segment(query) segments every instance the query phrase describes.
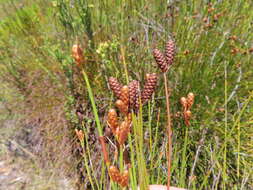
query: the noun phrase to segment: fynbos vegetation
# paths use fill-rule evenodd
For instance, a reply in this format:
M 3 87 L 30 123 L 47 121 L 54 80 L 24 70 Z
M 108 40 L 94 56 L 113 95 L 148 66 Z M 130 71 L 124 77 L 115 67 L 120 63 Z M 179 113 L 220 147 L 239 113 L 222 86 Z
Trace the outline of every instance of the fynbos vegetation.
M 252 139 L 253 87 L 253 41 L 252 36 L 253 2 L 249 0 L 232 2 L 228 1 L 183 1 L 141 0 L 135 1 L 57 0 L 53 1 L 37 0 L 9 1 L 1 0 L 0 5 L 0 104 L 1 111 L 0 124 L 0 143 L 5 147 L 15 144 L 31 161 L 32 165 L 27 167 L 46 169 L 49 189 L 61 189 L 61 185 L 51 183 L 55 176 L 71 181 L 74 189 L 101 190 L 136 189 L 145 190 L 149 188 L 171 189 L 175 187 L 196 190 L 239 189 L 248 190 L 252 189 L 253 167 Z M 4 127 L 7 119 L 15 119 L 19 125 L 12 128 Z M 22 189 L 32 189 L 29 182 L 25 182 Z M 27 138 L 20 139 L 21 131 L 26 131 Z M 10 155 L 0 149 L 0 157 Z M 29 146 L 21 145 L 25 141 Z M 13 156 L 14 161 L 21 161 Z

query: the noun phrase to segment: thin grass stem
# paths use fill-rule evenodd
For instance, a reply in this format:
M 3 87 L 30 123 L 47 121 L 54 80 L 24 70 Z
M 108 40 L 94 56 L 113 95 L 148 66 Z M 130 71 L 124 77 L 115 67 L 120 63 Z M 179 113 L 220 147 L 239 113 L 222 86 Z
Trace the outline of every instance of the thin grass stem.
M 183 150 L 182 155 L 182 161 L 180 175 L 180 179 L 179 181 L 181 186 L 184 187 L 185 185 L 186 169 L 187 164 L 186 163 L 186 153 L 188 141 L 188 129 L 189 131 L 188 127 L 190 126 L 186 126 L 185 135 Z
M 227 86 L 227 63 L 225 63 L 224 73 L 225 75 L 225 82 L 224 80 L 225 84 L 224 94 L 225 102 L 225 130 L 224 134 L 225 132 L 225 137 L 224 142 L 225 140 L 224 146 L 223 163 L 223 189 L 225 190 L 226 188 L 226 182 L 227 178 L 226 174 L 227 168 L 227 135 L 228 119 L 228 114 L 227 99 L 228 95 L 227 97 L 227 89 L 228 91 Z

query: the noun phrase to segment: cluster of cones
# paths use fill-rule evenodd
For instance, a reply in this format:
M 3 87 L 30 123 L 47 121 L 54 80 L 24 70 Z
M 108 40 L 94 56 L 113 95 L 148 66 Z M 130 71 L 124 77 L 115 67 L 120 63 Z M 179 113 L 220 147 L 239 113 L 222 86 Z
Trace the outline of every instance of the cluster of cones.
M 124 146 L 129 134 L 131 131 L 132 121 L 132 117 L 131 113 L 138 113 L 141 106 L 148 102 L 154 92 L 157 85 L 158 76 L 156 73 L 146 74 L 145 82 L 142 91 L 140 87 L 140 82 L 136 80 L 131 81 L 128 85 L 123 86 L 122 84 L 118 82 L 116 78 L 112 77 L 109 78 L 109 84 L 110 88 L 114 93 L 117 98 L 115 104 L 118 110 L 118 112 L 114 109 L 110 109 L 108 113 L 107 123 L 112 132 L 120 147 Z M 175 45 L 174 41 L 170 39 L 166 42 L 165 51 L 163 52 L 158 49 L 153 49 L 153 55 L 159 69 L 165 74 L 170 68 L 174 61 L 175 51 Z M 116 166 L 111 165 L 109 168 L 109 174 L 112 180 L 117 183 L 122 187 L 128 186 L 129 180 L 129 169 L 130 165 L 128 165 L 124 171 L 120 171 Z M 194 94 L 189 92 L 187 98 L 183 97 L 181 99 L 181 103 L 183 107 L 183 115 L 185 123 L 188 127 L 190 125 L 191 113 L 190 108 L 192 107 L 194 100 Z M 79 68 L 83 64 L 85 60 L 83 55 L 83 51 L 80 45 L 78 43 L 72 46 L 72 56 L 76 64 Z M 101 135 L 100 140 L 106 163 L 110 165 L 110 163 L 103 135 L 102 137 Z M 84 135 L 82 131 L 76 130 L 76 134 L 79 139 L 82 143 L 84 139 Z M 119 116 L 118 113 L 124 116 L 122 117 Z M 118 121 L 122 118 L 123 121 Z M 160 185 L 159 188 L 163 188 Z M 154 185 L 154 190 L 156 187 Z
M 188 93 L 187 97 L 181 97 L 180 102 L 182 106 L 183 110 L 183 115 L 186 127 L 187 126 L 191 125 L 190 124 L 190 121 L 192 114 L 190 110 L 194 102 L 194 94 L 192 93 Z
M 124 112 L 126 111 L 130 113 L 132 109 L 135 112 L 139 110 L 140 104 L 145 104 L 150 99 L 152 95 L 155 90 L 157 84 L 157 80 L 158 78 L 156 73 L 150 73 L 152 74 L 147 74 L 146 77 L 144 87 L 142 91 L 140 89 L 140 82 L 135 80 L 131 81 L 128 85 L 129 86 L 124 86 L 118 82 L 116 78 L 112 77 L 109 78 L 109 85 L 111 89 L 114 93 L 117 98 L 119 98 L 116 103 L 117 107 L 121 110 L 120 106 L 118 105 L 122 105 L 122 102 L 125 103 L 124 109 L 125 108 Z M 122 98 L 124 96 L 128 97 L 128 101 L 123 102 Z M 127 91 L 128 93 L 126 96 L 123 91 Z
M 126 187 L 128 185 L 129 179 L 129 172 L 127 168 L 124 172 L 120 173 L 120 172 L 117 167 L 113 166 L 110 166 L 109 169 L 109 173 L 111 177 L 112 180 L 117 183 L 122 187 Z
M 115 109 L 110 109 L 108 113 L 107 122 L 109 126 L 119 145 L 123 146 L 125 143 L 131 130 L 132 120 L 131 111 L 138 112 L 140 106 L 146 103 L 151 97 L 154 91 L 157 84 L 157 75 L 154 73 L 150 74 L 147 74 L 143 90 L 140 90 L 140 82 L 135 80 L 131 81 L 129 84 L 124 86 L 118 82 L 116 78 L 110 77 L 109 80 L 109 85 L 111 89 L 114 93 L 117 98 L 118 98 L 115 104 L 118 109 L 120 114 L 123 115 L 123 121 L 119 122 L 119 118 L 120 118 Z M 116 166 L 109 166 L 109 173 L 113 181 L 117 183 L 121 186 L 124 187 L 128 185 L 129 176 L 128 169 L 127 169 L 122 173 L 118 170 Z
M 158 76 L 155 72 L 150 74 L 146 74 L 145 83 L 142 90 L 140 88 L 140 82 L 136 80 L 131 81 L 128 85 L 123 86 L 116 78 L 112 77 L 109 78 L 109 84 L 110 88 L 114 93 L 118 100 L 115 103 L 120 113 L 124 116 L 124 120 L 119 124 L 117 111 L 114 109 L 110 109 L 108 113 L 107 123 L 115 137 L 117 141 L 120 146 L 124 145 L 125 142 L 131 130 L 132 121 L 131 116 L 131 112 L 138 113 L 140 106 L 148 102 L 154 92 L 157 85 Z M 162 72 L 167 72 L 172 64 L 174 59 L 175 51 L 175 46 L 174 41 L 170 40 L 166 43 L 165 54 L 163 54 L 160 50 L 156 49 L 153 51 L 153 55 L 159 68 L 160 68 Z M 129 176 L 128 169 L 127 169 L 122 173 L 118 170 L 116 166 L 109 166 L 109 172 L 110 176 L 113 181 L 124 187 L 128 185 Z
M 163 73 L 167 72 L 172 64 L 173 64 L 174 60 L 175 52 L 175 45 L 174 41 L 170 39 L 171 40 L 168 40 L 165 47 L 165 51 L 164 53 L 162 52 L 158 49 L 154 49 L 153 51 L 153 55 L 155 59 L 158 66 Z

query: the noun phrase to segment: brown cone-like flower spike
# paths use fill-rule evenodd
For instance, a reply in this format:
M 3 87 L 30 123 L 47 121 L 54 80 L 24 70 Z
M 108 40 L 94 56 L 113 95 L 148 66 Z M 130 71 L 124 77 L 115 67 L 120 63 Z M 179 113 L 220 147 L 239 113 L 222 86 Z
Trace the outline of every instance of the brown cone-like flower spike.
M 128 170 L 126 170 L 121 174 L 118 169 L 114 166 L 110 166 L 109 169 L 109 174 L 114 182 L 118 183 L 121 187 L 126 187 L 128 185 L 129 179 L 129 174 Z
M 156 73 L 151 73 L 153 74 L 147 74 L 146 76 L 146 80 L 143 91 L 142 90 L 141 96 L 142 104 L 145 104 L 151 97 L 156 87 L 157 83 L 157 77 Z
M 127 139 L 128 135 L 130 131 L 130 127 L 128 122 L 127 121 L 123 121 L 120 126 L 117 130 L 117 138 L 120 145 L 123 145 L 124 143 Z
M 185 117 L 189 120 L 191 117 L 191 111 L 189 110 L 188 109 L 185 113 Z
M 128 86 L 123 86 L 121 89 L 120 101 L 121 99 L 123 103 L 127 106 L 129 105 L 129 90 Z
M 129 174 L 128 170 L 125 170 L 121 176 L 121 180 L 119 184 L 122 186 L 120 187 L 126 187 L 128 185 L 129 179 Z
M 159 68 L 160 68 L 162 72 L 166 72 L 168 68 L 168 65 L 164 56 L 162 52 L 159 51 L 161 50 L 155 49 L 153 51 L 153 55 Z
M 185 110 L 187 110 L 188 104 L 187 99 L 185 97 L 181 97 L 180 102 L 184 109 Z
M 112 77 L 110 77 L 109 80 L 109 85 L 112 91 L 113 91 L 117 98 L 120 98 L 121 94 L 121 89 L 123 86 L 118 82 L 116 78 Z
M 117 100 L 115 104 L 116 104 L 116 105 L 120 111 L 122 113 L 126 115 L 128 112 L 128 106 L 124 104 L 122 100 Z
M 81 142 L 84 140 L 84 134 L 82 130 L 75 129 L 75 132 L 78 138 Z
M 135 109 L 137 96 L 138 96 L 139 86 L 139 82 L 135 80 L 134 80 L 130 82 L 128 86 L 129 86 L 129 100 L 130 108 Z
M 165 54 L 167 65 L 169 66 L 173 64 L 175 53 L 175 44 L 173 40 L 168 40 L 166 44 L 165 50 Z
M 114 135 L 115 133 L 116 135 L 116 130 L 118 127 L 118 120 L 116 111 L 114 109 L 110 109 L 108 113 L 108 117 L 107 121 L 109 126 L 111 129 Z
M 72 56 L 75 60 L 75 62 L 76 62 L 79 67 L 84 61 L 83 51 L 80 45 L 78 44 L 74 44 L 72 47 Z
M 109 169 L 109 174 L 114 182 L 119 182 L 121 180 L 121 176 L 119 170 L 114 166 L 110 166 Z
M 187 110 L 184 114 L 185 123 L 188 127 L 190 124 L 191 115 L 192 115 L 190 110 Z
M 189 93 L 187 96 L 187 100 L 188 108 L 189 110 L 191 108 L 194 102 L 194 94 L 193 93 Z

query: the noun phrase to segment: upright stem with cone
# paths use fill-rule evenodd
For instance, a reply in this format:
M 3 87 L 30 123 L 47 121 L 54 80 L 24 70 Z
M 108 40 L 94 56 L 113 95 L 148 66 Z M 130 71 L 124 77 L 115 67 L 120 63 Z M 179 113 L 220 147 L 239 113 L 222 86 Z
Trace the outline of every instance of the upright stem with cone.
M 166 153 L 168 165 L 168 172 L 167 170 L 168 175 L 167 186 L 167 190 L 171 189 L 170 188 L 171 168 L 171 164 L 172 144 L 172 124 L 170 110 L 169 91 L 167 78 L 166 73 L 169 69 L 172 64 L 173 64 L 175 53 L 175 45 L 174 41 L 170 39 L 170 40 L 167 41 L 165 49 L 165 55 L 157 49 L 156 48 L 153 52 L 153 55 L 159 68 L 160 68 L 163 73 L 164 77 L 164 83 L 166 99 L 167 117 L 167 125 L 166 129 L 168 138 L 167 155 Z

